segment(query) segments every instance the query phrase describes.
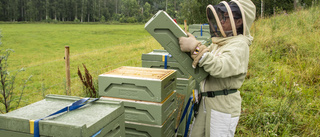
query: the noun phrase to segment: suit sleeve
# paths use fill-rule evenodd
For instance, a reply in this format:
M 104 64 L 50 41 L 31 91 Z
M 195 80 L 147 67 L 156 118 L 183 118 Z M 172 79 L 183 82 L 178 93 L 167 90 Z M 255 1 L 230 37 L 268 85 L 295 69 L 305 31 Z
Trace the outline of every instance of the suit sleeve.
M 214 55 L 213 53 L 209 53 L 204 56 L 199 63 L 199 66 L 204 68 L 204 70 L 210 74 L 212 76 L 218 78 L 224 78 L 234 76 L 245 73 L 247 72 L 247 68 L 249 59 L 249 47 L 245 42 L 237 41 L 235 42 L 229 43 L 228 45 L 224 45 L 223 49 L 218 53 L 220 54 Z

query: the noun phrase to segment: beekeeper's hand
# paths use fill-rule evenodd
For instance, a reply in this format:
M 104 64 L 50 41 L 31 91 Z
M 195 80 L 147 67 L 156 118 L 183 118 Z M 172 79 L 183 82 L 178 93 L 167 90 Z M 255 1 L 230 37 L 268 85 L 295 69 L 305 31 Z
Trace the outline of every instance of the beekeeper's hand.
M 199 64 L 198 63 L 205 53 L 209 52 L 209 48 L 204 45 L 199 46 L 198 48 L 198 45 L 192 53 L 191 51 L 191 56 L 194 61 L 193 60 L 192 66 L 193 68 L 197 68 L 195 67 Z
M 196 47 L 201 45 L 201 42 L 197 41 L 195 37 L 190 33 L 187 33 L 188 37 L 180 37 L 179 40 L 180 47 L 181 51 L 186 52 L 190 52 L 194 51 Z

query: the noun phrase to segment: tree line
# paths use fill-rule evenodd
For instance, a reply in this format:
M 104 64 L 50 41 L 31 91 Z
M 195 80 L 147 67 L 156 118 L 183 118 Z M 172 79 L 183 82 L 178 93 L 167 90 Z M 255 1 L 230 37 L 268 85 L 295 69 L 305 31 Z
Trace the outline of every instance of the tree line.
M 282 13 L 287 12 L 285 13 L 291 12 L 296 9 L 305 8 L 306 8 L 320 4 L 320 0 L 252 0 L 252 1 L 255 5 L 257 10 L 256 13 L 257 18 L 262 17 L 266 17 L 271 16 L 275 14 Z M 182 14 L 181 18 L 182 17 L 187 20 L 189 24 L 200 23 L 205 23 L 207 22 L 205 9 L 208 4 L 216 4 L 223 0 L 187 0 L 182 4 L 181 5 L 181 11 L 178 12 Z M 178 21 L 181 22 L 181 20 Z M 229 1 L 231 0 L 226 0 Z
M 9 21 L 13 22 L 20 21 L 45 21 L 50 22 L 55 21 L 94 22 L 100 22 L 113 21 L 125 23 L 146 22 L 159 10 L 165 10 L 171 17 L 176 18 L 179 23 L 183 23 L 183 20 L 187 20 L 190 23 L 205 23 L 206 21 L 205 9 L 208 4 L 217 4 L 222 0 L 0 0 L 0 21 Z M 257 8 L 257 16 L 269 16 L 282 11 L 290 12 L 299 6 L 308 7 L 319 3 L 319 0 L 252 0 L 255 4 Z
M 52 20 L 59 21 L 73 21 L 86 22 L 109 21 L 114 20 L 124 22 L 142 22 L 146 21 L 146 19 L 151 17 L 156 11 L 160 10 L 164 10 L 170 8 L 169 11 L 179 11 L 178 6 L 182 0 L 169 0 L 165 1 L 161 0 L 0 0 L 0 21 L 48 21 Z

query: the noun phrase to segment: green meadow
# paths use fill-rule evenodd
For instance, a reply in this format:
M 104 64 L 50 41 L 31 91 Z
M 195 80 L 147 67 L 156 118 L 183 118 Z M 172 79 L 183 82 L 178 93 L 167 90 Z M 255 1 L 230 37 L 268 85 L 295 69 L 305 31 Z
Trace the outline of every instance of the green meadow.
M 163 49 L 144 29 L 144 25 L 114 25 L 92 24 L 0 24 L 3 37 L 2 38 L 2 49 L 13 48 L 15 52 L 10 55 L 9 60 L 10 70 L 14 73 L 24 67 L 25 71 L 18 74 L 17 79 L 16 92 L 23 87 L 18 84 L 22 84 L 25 79 L 32 75 L 31 81 L 28 82 L 23 98 L 24 104 L 29 104 L 42 99 L 45 94 L 65 94 L 66 90 L 66 77 L 65 62 L 64 58 L 65 54 L 65 46 L 70 46 L 70 62 L 71 84 L 71 95 L 80 96 L 84 96 L 83 88 L 80 80 L 77 74 L 78 68 L 84 73 L 82 64 L 86 65 L 94 80 L 97 80 L 98 75 L 121 66 L 141 66 L 141 54 L 150 52 L 154 49 Z
M 237 130 L 237 135 L 248 136 L 320 136 L 320 40 L 320 7 L 314 7 L 307 10 L 303 10 L 288 14 L 280 14 L 269 18 L 259 19 L 255 22 L 251 29 L 251 33 L 254 38 L 254 42 L 250 47 L 250 58 L 248 75 L 241 89 L 240 89 L 243 101 L 242 104 L 242 113 Z
M 235 136 L 320 136 L 320 130 L 320 31 L 320 10 L 318 6 L 307 10 L 302 10 L 287 14 L 281 14 L 271 17 L 257 19 L 250 30 L 254 40 L 250 48 L 250 58 L 248 75 L 241 89 L 242 103 L 242 112 Z M 85 96 L 83 88 L 77 74 L 78 66 L 83 73 L 82 64 L 85 64 L 95 80 L 97 80 L 98 75 L 121 66 L 141 66 L 141 54 L 150 52 L 154 49 L 162 49 L 158 42 L 144 30 L 144 25 L 116 25 L 94 24 L 0 24 L 2 39 L 2 49 L 12 48 L 15 52 L 9 57 L 10 72 L 14 73 L 21 68 L 25 68 L 24 72 L 19 73 L 15 89 L 18 93 L 24 79 L 32 75 L 32 80 L 28 82 L 22 100 L 25 105 L 41 100 L 47 94 L 65 94 L 65 67 L 64 54 L 65 46 L 70 46 L 71 80 L 71 94 L 77 96 Z

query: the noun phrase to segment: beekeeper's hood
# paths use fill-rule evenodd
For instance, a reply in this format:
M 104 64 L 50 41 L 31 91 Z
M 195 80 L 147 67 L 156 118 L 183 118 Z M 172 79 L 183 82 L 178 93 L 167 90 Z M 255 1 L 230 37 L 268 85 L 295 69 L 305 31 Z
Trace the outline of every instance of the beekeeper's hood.
M 256 11 L 256 7 L 255 6 L 252 2 L 251 0 L 232 0 L 228 3 L 224 1 L 223 1 L 216 5 L 212 6 L 213 5 L 208 5 L 206 10 L 208 22 L 209 22 L 210 30 L 212 38 L 213 37 L 223 37 L 236 36 L 240 34 L 242 34 L 247 37 L 251 40 L 253 39 L 251 35 L 249 30 L 255 18 Z

